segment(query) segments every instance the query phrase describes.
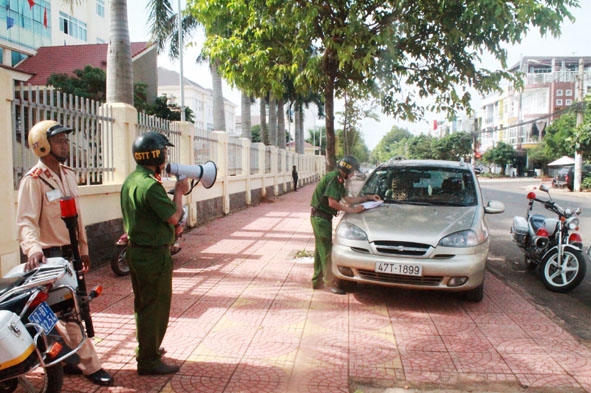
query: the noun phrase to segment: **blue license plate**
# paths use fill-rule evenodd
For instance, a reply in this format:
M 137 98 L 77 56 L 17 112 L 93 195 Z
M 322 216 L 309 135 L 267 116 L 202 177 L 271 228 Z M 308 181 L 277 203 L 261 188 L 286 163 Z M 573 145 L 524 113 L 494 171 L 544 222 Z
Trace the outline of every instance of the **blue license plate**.
M 57 323 L 58 319 L 55 314 L 51 309 L 46 302 L 43 302 L 30 314 L 28 318 L 30 322 L 40 325 L 44 330 L 46 334 L 51 331 Z

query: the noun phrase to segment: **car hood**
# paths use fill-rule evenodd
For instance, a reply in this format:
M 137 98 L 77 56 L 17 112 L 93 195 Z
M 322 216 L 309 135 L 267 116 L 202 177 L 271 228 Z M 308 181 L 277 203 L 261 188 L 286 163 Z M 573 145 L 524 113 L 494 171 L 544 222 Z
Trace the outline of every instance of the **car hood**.
M 377 208 L 368 210 L 358 214 L 347 214 L 343 217 L 342 222 L 348 222 L 357 226 L 366 232 L 369 242 L 380 241 L 395 241 L 421 243 L 436 246 L 442 237 L 460 231 L 470 229 L 478 230 L 473 224 L 479 222 L 477 216 L 482 214 L 478 206 L 465 207 L 449 206 L 423 206 L 407 204 L 383 204 Z

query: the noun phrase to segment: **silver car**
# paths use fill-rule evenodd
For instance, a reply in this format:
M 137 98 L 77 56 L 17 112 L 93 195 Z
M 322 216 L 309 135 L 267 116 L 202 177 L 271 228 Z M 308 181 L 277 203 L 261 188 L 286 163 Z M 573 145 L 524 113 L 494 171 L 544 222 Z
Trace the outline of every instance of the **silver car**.
M 484 274 L 490 239 L 485 215 L 502 213 L 505 207 L 501 202 L 491 201 L 484 205 L 478 181 L 471 166 L 463 162 L 424 160 L 396 160 L 376 168 L 360 190 L 360 194 L 378 194 L 384 202 L 359 214 L 345 214 L 336 229 L 331 256 L 332 269 L 339 287 L 350 292 L 358 282 L 396 287 L 463 292 L 468 300 L 479 301 L 483 298 Z

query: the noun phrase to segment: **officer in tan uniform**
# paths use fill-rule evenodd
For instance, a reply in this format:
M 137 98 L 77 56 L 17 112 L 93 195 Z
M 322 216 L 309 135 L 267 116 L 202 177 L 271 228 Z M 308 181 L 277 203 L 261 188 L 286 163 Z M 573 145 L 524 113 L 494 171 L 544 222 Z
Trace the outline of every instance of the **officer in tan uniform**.
M 69 259 L 72 255 L 68 228 L 61 218 L 60 199 L 64 197 L 75 197 L 77 208 L 79 204 L 79 196 L 76 177 L 74 170 L 64 165 L 69 156 L 69 143 L 68 136 L 73 130 L 51 120 L 45 120 L 34 125 L 29 132 L 28 139 L 29 145 L 35 155 L 39 157 L 39 162 L 29 170 L 22 180 L 18 191 L 17 225 L 18 237 L 22 251 L 27 257 L 25 270 L 29 270 L 45 262 L 47 257 L 62 257 Z M 102 368 L 92 341 L 87 339 L 77 353 L 80 358 L 80 362 L 77 367 L 65 365 L 64 369 L 66 373 L 81 373 L 94 383 L 103 386 L 111 386 L 114 382 L 113 377 Z M 74 323 L 59 322 L 57 327 L 69 346 L 76 346 L 82 338 L 79 327 Z M 86 269 L 90 266 L 87 237 L 81 215 L 78 210 L 78 240 L 80 257 Z

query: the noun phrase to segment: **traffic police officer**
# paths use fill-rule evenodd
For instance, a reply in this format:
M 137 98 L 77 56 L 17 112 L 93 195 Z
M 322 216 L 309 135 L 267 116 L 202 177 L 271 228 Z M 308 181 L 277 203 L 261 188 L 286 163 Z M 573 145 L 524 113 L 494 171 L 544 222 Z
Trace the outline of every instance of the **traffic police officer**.
M 25 270 L 30 270 L 45 262 L 47 257 L 57 257 L 72 258 L 69 231 L 66 225 L 61 219 L 60 199 L 64 197 L 75 197 L 76 207 L 80 206 L 76 175 L 74 170 L 64 165 L 69 156 L 69 143 L 68 136 L 73 130 L 52 120 L 43 120 L 34 125 L 29 132 L 28 143 L 34 154 L 39 157 L 38 163 L 26 173 L 21 182 L 18 193 L 17 222 L 18 237 L 22 251 L 27 257 Z M 92 341 L 87 339 L 77 353 L 81 361 L 75 367 L 65 363 L 64 372 L 69 373 L 82 373 L 95 384 L 106 386 L 114 384 L 114 378 L 102 368 Z M 75 347 L 83 339 L 77 323 L 61 322 L 56 327 L 69 346 Z M 78 210 L 78 242 L 80 258 L 87 270 L 90 265 L 87 236 L 80 212 Z
M 378 195 L 366 195 L 358 197 L 353 197 L 346 195 L 345 183 L 359 168 L 359 161 L 354 156 L 344 156 L 337 164 L 337 168 L 323 177 L 316 187 L 311 200 L 311 222 L 315 238 L 314 273 L 312 279 L 313 289 L 320 289 L 325 286 L 334 294 L 346 294 L 344 290 L 339 287 L 332 277 L 330 258 L 332 247 L 332 219 L 340 210 L 349 213 L 360 213 L 366 209 L 360 203 L 367 201 L 376 201 L 380 199 Z
M 162 360 L 162 351 L 160 347 L 166 331 L 169 317 L 172 293 L 172 278 L 173 264 L 169 247 L 175 242 L 175 235 L 180 235 L 183 228 L 180 224 L 183 217 L 182 197 L 190 189 L 186 178 L 176 182 L 172 201 L 161 182 L 160 176 L 165 167 L 168 156 L 168 146 L 175 146 L 163 135 L 156 132 L 147 132 L 136 139 L 132 148 L 134 159 L 137 164 L 136 169 L 126 178 L 121 191 L 121 204 L 124 228 L 129 238 L 127 257 L 130 268 L 133 291 L 135 296 L 134 305 L 138 346 L 136 350 L 137 368 L 138 375 L 160 375 L 176 373 L 180 366 L 165 364 Z

